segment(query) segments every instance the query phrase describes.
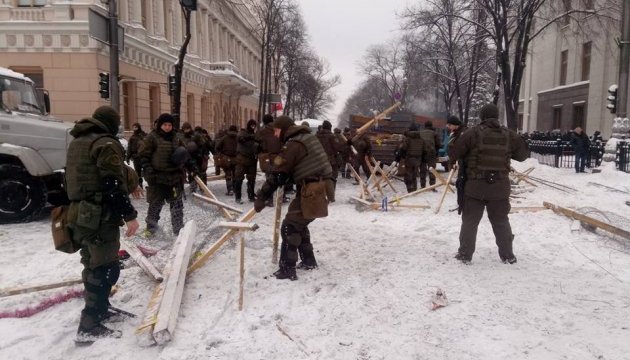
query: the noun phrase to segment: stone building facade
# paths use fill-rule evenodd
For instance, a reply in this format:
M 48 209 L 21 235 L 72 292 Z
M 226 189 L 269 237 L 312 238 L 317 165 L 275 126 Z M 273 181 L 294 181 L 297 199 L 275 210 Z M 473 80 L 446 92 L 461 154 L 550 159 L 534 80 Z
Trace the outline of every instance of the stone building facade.
M 25 74 L 49 92 L 51 100 L 51 114 L 66 121 L 75 121 L 91 113 L 95 108 L 109 102 L 99 97 L 99 72 L 109 72 L 109 48 L 89 36 L 89 8 L 107 14 L 107 7 L 98 0 L 75 2 L 64 0 L 0 0 L 0 65 Z M 198 0 L 198 11 L 191 12 L 191 37 L 182 80 L 181 120 L 205 127 L 211 134 L 230 125 L 242 126 L 247 120 L 257 116 L 258 99 L 257 86 L 260 74 L 260 43 L 254 33 L 254 18 L 247 8 L 226 0 Z M 120 54 L 120 104 L 125 130 L 129 130 L 132 123 L 139 122 L 147 130 L 160 113 L 170 112 L 170 99 L 166 85 L 168 74 L 172 72 L 184 35 L 184 20 L 178 0 L 118 0 L 119 24 L 125 29 L 124 46 Z
M 528 56 L 520 94 L 519 123 L 522 131 L 529 132 L 536 130 L 547 131 L 558 129 L 564 132 L 579 126 L 584 127 L 588 135 L 592 135 L 594 131 L 599 130 L 605 138 L 610 137 L 614 116 L 606 107 L 609 86 L 618 83 L 619 51 L 614 39 L 619 37 L 619 24 L 609 20 L 603 21 L 599 19 L 587 17 L 582 25 L 578 25 L 574 19 L 567 18 L 549 27 L 534 40 Z

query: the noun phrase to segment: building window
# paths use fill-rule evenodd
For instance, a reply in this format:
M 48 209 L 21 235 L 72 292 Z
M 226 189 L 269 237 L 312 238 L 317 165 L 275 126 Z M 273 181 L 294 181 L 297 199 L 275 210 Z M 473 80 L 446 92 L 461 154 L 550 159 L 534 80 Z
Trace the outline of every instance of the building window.
M 187 122 L 188 122 L 194 127 L 195 120 L 194 116 L 195 112 L 194 95 L 189 93 L 187 96 Z
M 20 7 L 42 7 L 46 5 L 47 0 L 19 0 L 17 6 Z
M 567 13 L 571 11 L 572 9 L 571 0 L 563 0 L 563 6 L 562 8 L 563 12 Z M 561 18 L 560 23 L 564 26 L 569 25 L 570 21 L 570 15 L 566 15 Z
M 122 123 L 125 130 L 130 130 L 131 124 L 136 122 L 136 104 L 135 83 L 128 82 L 124 82 L 122 86 L 123 106 L 123 119 Z
M 585 128 L 585 117 L 584 104 L 575 104 L 573 108 L 573 124 L 572 128 L 580 127 Z
M 554 107 L 553 110 L 553 119 L 552 130 L 559 129 L 561 129 L 562 119 L 562 108 L 560 107 Z
M 584 8 L 587 10 L 594 10 L 594 0 L 584 0 Z
M 568 50 L 565 50 L 561 52 L 560 66 L 560 74 L 559 85 L 566 85 L 567 79 L 568 54 Z
M 590 76 L 591 51 L 592 47 L 592 42 L 588 42 L 583 44 L 582 53 L 582 65 L 581 80 L 584 81 L 589 80 Z
M 149 103 L 150 121 L 152 122 L 157 119 L 160 113 L 160 89 L 159 85 L 149 85 Z

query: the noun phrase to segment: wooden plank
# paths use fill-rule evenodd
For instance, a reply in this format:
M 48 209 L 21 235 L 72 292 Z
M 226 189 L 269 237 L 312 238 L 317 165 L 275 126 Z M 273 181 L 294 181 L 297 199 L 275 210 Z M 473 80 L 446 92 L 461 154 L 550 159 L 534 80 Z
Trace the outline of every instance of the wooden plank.
M 240 214 L 244 211 L 243 210 L 224 203 L 206 196 L 200 195 L 202 194 L 193 193 L 192 196 L 203 201 L 217 206 L 221 208 L 229 210 Z
M 142 346 L 151 346 L 156 344 L 155 340 L 152 335 L 157 318 L 157 314 L 165 287 L 165 283 L 163 282 L 157 284 L 150 299 L 141 324 L 137 328 L 135 333 L 138 337 L 138 343 Z M 167 276 L 170 274 L 170 269 L 167 265 L 164 270 L 164 275 Z
M 543 202 L 543 204 L 546 208 L 551 209 L 555 212 L 566 216 L 586 223 L 593 226 L 600 228 L 609 232 L 613 234 L 621 236 L 627 239 L 630 239 L 630 232 L 619 228 L 607 223 L 598 220 L 563 207 L 558 206 L 554 204 L 546 202 Z
M 394 199 L 388 201 L 389 204 L 391 204 L 401 200 L 405 198 L 411 197 L 431 190 L 438 188 L 444 184 L 435 184 L 433 185 L 419 189 L 410 193 L 395 197 Z
M 195 176 L 194 178 L 200 188 L 208 198 L 215 200 L 217 200 L 216 196 L 214 195 L 198 176 Z M 222 207 L 220 209 L 224 217 L 230 220 L 234 220 L 234 216 L 226 209 Z
M 352 138 L 352 142 L 356 142 L 362 134 L 370 128 L 373 124 L 375 122 L 386 117 L 388 114 L 397 108 L 401 105 L 401 102 L 396 102 L 396 103 L 379 114 L 377 115 L 372 119 L 367 122 L 359 128 L 356 131 L 356 135 Z
M 225 179 L 225 174 L 223 173 L 219 175 L 207 176 L 207 180 L 208 182 L 213 181 Z
M 545 207 L 544 206 L 540 207 L 533 206 L 535 207 L 511 207 L 510 212 L 510 213 L 525 212 L 537 212 L 539 211 L 545 210 L 549 209 Z
M 120 239 L 121 248 L 129 253 L 130 256 L 139 266 L 142 269 L 151 277 L 155 280 L 159 282 L 163 281 L 164 277 L 157 268 L 153 265 L 149 259 L 145 257 L 142 253 L 135 245 L 130 243 L 123 239 Z
M 449 187 L 447 186 L 446 186 L 442 194 L 441 199 L 438 206 L 435 211 L 435 214 L 438 214 L 441 208 L 443 203 Z M 450 184 L 451 181 L 455 172 L 455 168 L 452 168 L 450 172 L 448 177 L 446 181 L 446 184 Z
M 373 200 L 376 201 L 375 197 L 373 195 L 369 190 L 367 185 L 366 184 L 362 179 L 360 176 L 353 167 L 348 164 L 347 165 L 351 171 L 351 173 L 359 183 L 361 190 L 362 197 L 365 195 L 369 197 Z
M 275 209 L 274 216 L 272 242 L 273 249 L 272 250 L 272 263 L 277 265 L 278 261 L 279 240 L 281 228 L 281 220 L 282 202 L 284 191 L 279 187 L 276 191 L 274 199 L 275 203 Z
M 53 283 L 41 285 L 30 286 L 19 288 L 19 287 L 3 289 L 0 289 L 0 298 L 5 297 L 35 292 L 41 291 L 63 287 L 75 285 L 84 283 L 82 279 L 73 279 L 75 280 L 70 280 Z
M 233 229 L 229 229 L 214 244 L 204 253 L 196 259 L 193 263 L 188 269 L 188 274 L 190 274 L 202 266 L 215 252 L 219 250 L 224 243 L 238 233 L 238 230 Z M 247 222 L 253 218 L 256 214 L 255 208 L 252 208 L 238 219 L 239 222 Z
M 442 185 L 446 185 L 447 186 L 447 190 L 453 193 L 455 193 L 449 182 L 446 181 L 436 170 L 436 169 L 431 167 L 429 170 L 436 178 Z
M 256 223 L 244 222 L 219 222 L 218 226 L 224 228 L 228 228 L 232 229 L 243 230 L 256 231 L 259 227 Z
M 157 344 L 164 344 L 172 339 L 180 308 L 185 284 L 187 266 L 189 262 L 192 251 L 192 246 L 195 239 L 197 230 L 194 220 L 187 222 L 179 235 L 169 259 L 172 264 L 169 276 L 165 280 L 165 285 L 161 303 L 158 310 L 156 323 L 153 330 L 153 336 Z
M 429 209 L 430 207 L 429 205 L 417 204 L 393 204 L 394 207 L 409 208 L 425 209 Z
M 241 235 L 240 242 L 240 255 L 239 272 L 240 276 L 239 289 L 239 311 L 242 311 L 243 307 L 244 282 L 244 276 L 245 270 L 244 265 L 245 243 L 245 237 Z

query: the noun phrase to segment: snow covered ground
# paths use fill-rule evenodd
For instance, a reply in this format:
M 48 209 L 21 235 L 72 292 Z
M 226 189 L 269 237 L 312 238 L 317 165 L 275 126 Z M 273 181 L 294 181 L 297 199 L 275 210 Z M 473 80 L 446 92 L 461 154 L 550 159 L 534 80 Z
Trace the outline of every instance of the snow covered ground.
M 548 210 L 510 215 L 515 241 L 516 266 L 501 264 L 490 226 L 485 216 L 481 223 L 473 265 L 466 266 L 453 259 L 458 243 L 460 219 L 454 211 L 456 196 L 449 194 L 439 215 L 430 210 L 396 208 L 389 211 L 360 211 L 348 200 L 358 192 L 349 180 L 339 180 L 337 202 L 331 205 L 329 218 L 316 220 L 310 227 L 320 269 L 312 271 L 298 271 L 299 281 L 279 281 L 270 276 L 277 266 L 271 263 L 272 208 L 268 208 L 254 218 L 260 229 L 246 236 L 246 276 L 244 311 L 238 311 L 238 246 L 231 242 L 188 278 L 174 340 L 164 347 L 140 347 L 134 332 L 141 319 L 110 325 L 123 331 L 123 339 L 100 340 L 88 347 L 76 347 L 73 343 L 83 299 L 73 299 L 25 319 L 0 319 L 0 359 L 468 359 L 630 359 L 630 241 L 601 231 L 589 232 L 571 220 Z M 79 254 L 68 255 L 53 250 L 48 220 L 0 227 L 0 289 L 80 278 Z M 544 186 L 519 194 L 512 206 L 541 206 L 544 200 L 571 208 L 593 207 L 613 214 L 607 215 L 629 230 L 630 208 L 623 203 L 630 199 L 630 175 L 615 171 L 606 163 L 601 174 L 576 174 L 570 169 L 555 169 L 530 161 L 514 164 L 518 171 L 534 166 L 532 175 L 576 188 L 575 193 L 566 193 Z M 119 291 L 111 300 L 113 304 L 142 316 L 155 283 L 134 265 L 122 272 Z M 199 205 L 189 197 L 185 207 L 186 220 L 195 219 L 199 228 L 197 248 L 204 244 L 206 248 L 218 238 L 219 213 L 209 206 Z M 0 298 L 0 313 L 25 308 L 66 290 L 60 289 Z M 152 241 L 133 239 L 161 249 L 154 261 L 161 268 L 173 237 Z M 449 305 L 432 312 L 430 299 L 439 287 L 447 294 Z M 435 208 L 441 192 L 418 196 L 404 203 L 428 204 Z M 224 181 L 216 181 L 210 187 L 222 201 L 234 203 L 224 195 Z M 165 234 L 170 234 L 168 208 L 164 208 L 161 221 Z M 135 201 L 143 219 L 146 212 L 146 202 Z M 602 184 L 625 192 L 618 192 L 592 183 Z M 399 191 L 405 190 L 402 182 L 395 183 Z

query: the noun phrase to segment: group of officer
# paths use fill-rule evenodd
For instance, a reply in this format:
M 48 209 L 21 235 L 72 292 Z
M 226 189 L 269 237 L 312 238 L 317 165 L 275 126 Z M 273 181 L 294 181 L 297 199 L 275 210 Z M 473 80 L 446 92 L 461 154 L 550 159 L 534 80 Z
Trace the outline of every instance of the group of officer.
M 332 125 L 326 120 L 318 134 L 313 134 L 308 126 L 298 125 L 288 116 L 273 117 L 265 115 L 261 129 L 256 132 L 257 124 L 251 119 L 240 133 L 232 126 L 216 144 L 217 153 L 236 157 L 235 166 L 224 166 L 228 193 L 233 192 L 239 201 L 243 179 L 247 177 L 247 194 L 257 212 L 264 210 L 278 187 L 294 182 L 297 194 L 290 204 L 281 226 L 282 241 L 279 268 L 274 274 L 279 279 L 297 280 L 296 268 L 312 269 L 317 267 L 308 226 L 314 219 L 327 216 L 329 203 L 333 201 L 337 174 L 346 159 L 347 146 L 353 145 L 358 154 L 355 166 L 359 167 L 369 153 L 369 140 L 360 136 L 352 142 L 349 132 L 340 136 L 341 131 L 331 132 Z M 92 115 L 77 122 L 71 132 L 75 138 L 69 146 L 66 175 L 66 188 L 71 203 L 68 220 L 74 242 L 80 245 L 86 305 L 82 311 L 77 336 L 77 343 L 90 343 L 100 337 L 120 337 L 121 333 L 102 324 L 116 314 L 109 309 L 108 296 L 120 273 L 118 258 L 120 226 L 127 225 L 126 236 L 133 236 L 138 229 L 137 212 L 131 203 L 130 196 L 142 196 L 141 181 L 133 169 L 124 164 L 125 152 L 116 136 L 120 125 L 120 115 L 110 106 L 100 106 Z M 480 112 L 481 124 L 464 132 L 458 119 L 449 117 L 449 156 L 457 160 L 460 171 L 465 177 L 460 244 L 456 259 L 469 264 L 475 249 L 477 227 L 485 208 L 491 221 L 502 262 L 512 264 L 516 262 L 512 247 L 513 237 L 508 218 L 510 185 L 509 181 L 510 159 L 521 161 L 527 158 L 527 146 L 519 135 L 499 125 L 497 107 L 491 104 L 483 107 Z M 162 114 L 156 119 L 154 129 L 148 134 L 144 134 L 140 125 L 135 123 L 129 147 L 134 166 L 147 184 L 146 197 L 149 204 L 146 221 L 148 233 L 155 232 L 164 201 L 170 204 L 173 231 L 176 235 L 183 226 L 183 168 L 191 162 L 190 154 L 199 151 L 202 155 L 201 161 L 194 160 L 192 170 L 205 172 L 208 153 L 200 148 L 201 140 L 212 141 L 202 133 L 182 125 L 184 137 L 173 130 L 174 118 L 169 114 Z M 400 148 L 399 160 L 411 168 L 417 168 L 425 151 L 437 149 L 438 140 L 431 144 L 430 138 L 411 128 Z M 265 176 L 265 182 L 256 194 L 254 188 L 257 159 Z M 415 188 L 405 177 L 409 191 Z

